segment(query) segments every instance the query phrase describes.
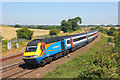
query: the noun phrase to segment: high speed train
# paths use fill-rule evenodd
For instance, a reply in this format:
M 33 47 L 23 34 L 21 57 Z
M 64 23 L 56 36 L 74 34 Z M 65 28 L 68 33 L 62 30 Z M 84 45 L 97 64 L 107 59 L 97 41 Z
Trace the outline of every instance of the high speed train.
M 68 55 L 70 51 L 74 51 L 78 48 L 82 47 L 83 45 L 87 44 L 95 39 L 98 35 L 98 31 L 96 30 L 91 32 L 85 33 L 72 35 L 57 37 L 48 38 L 44 39 L 37 39 L 33 40 L 27 44 L 27 45 L 23 54 L 23 59 L 26 64 L 35 65 L 40 65 L 42 66 L 46 64 L 47 63 L 51 62 L 53 60 L 66 55 L 67 53 Z

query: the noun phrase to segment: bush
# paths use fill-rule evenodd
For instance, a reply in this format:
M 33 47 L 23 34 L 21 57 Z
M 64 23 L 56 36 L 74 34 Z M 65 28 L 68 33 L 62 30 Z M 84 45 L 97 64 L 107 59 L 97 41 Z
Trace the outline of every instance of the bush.
M 80 30 L 81 30 L 81 28 L 78 24 L 75 28 L 75 31 Z
M 19 29 L 15 32 L 17 32 L 17 38 L 22 38 L 30 40 L 32 39 L 32 36 L 34 31 L 32 31 L 26 28 L 21 28 L 23 29 Z
M 1 41 L 3 37 L 1 35 L 0 37 L 0 41 Z
M 61 32 L 59 31 L 61 30 L 57 29 L 54 28 L 50 30 L 49 33 L 51 35 L 57 35 L 57 34 Z
M 113 40 L 110 36 L 110 38 L 108 38 L 108 42 L 113 42 Z
M 21 26 L 17 24 L 16 23 L 15 28 L 21 28 Z
M 2 45 L 7 45 L 7 40 L 3 40 L 2 43 Z
M 114 34 L 113 33 L 117 30 L 113 27 L 111 27 L 107 33 L 109 36 L 114 36 Z
M 118 73 L 119 74 L 118 70 L 119 68 L 119 62 L 116 60 L 119 58 L 118 53 L 114 53 L 113 51 L 114 47 L 113 48 L 110 44 L 106 43 L 103 45 L 101 45 L 102 52 L 98 51 L 100 52 L 96 52 L 96 54 L 95 54 L 91 57 L 85 61 L 84 61 L 83 65 L 85 65 L 87 69 L 85 69 L 81 72 L 80 73 L 78 77 L 79 78 L 87 78 L 91 79 L 96 78 L 117 78 L 119 77 Z

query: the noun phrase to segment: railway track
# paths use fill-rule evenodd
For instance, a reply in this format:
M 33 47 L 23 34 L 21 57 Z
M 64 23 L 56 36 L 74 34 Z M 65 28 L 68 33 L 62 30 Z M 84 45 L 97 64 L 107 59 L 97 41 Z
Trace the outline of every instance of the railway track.
M 2 80 L 10 79 L 14 79 L 12 80 L 20 78 L 27 74 L 32 73 L 30 72 L 36 71 L 40 69 L 43 69 L 44 67 L 35 66 L 33 69 L 33 66 L 28 66 L 23 63 L 19 64 L 15 63 L 18 65 L 16 67 L 12 66 L 10 66 L 15 68 L 8 69 L 9 70 L 4 70 L 2 73 L 2 75 L 4 75 Z M 57 60 L 50 62 L 53 63 Z M 46 67 L 48 65 L 47 63 Z M 71 54 L 71 53 L 70 52 L 70 54 Z M 22 66 L 22 67 L 21 68 L 21 66 Z M 26 67 L 26 68 L 25 69 L 25 67 Z M 7 67 L 6 68 L 7 69 Z M 4 68 L 4 69 L 5 69 L 5 68 Z
M 15 80 L 21 78 L 21 77 L 34 71 L 36 71 L 40 69 L 44 68 L 50 64 L 46 64 L 44 67 L 36 66 L 29 66 L 25 65 L 21 67 L 26 67 L 27 69 L 20 68 L 19 66 L 13 69 L 12 71 L 13 73 L 13 71 L 16 72 L 11 74 L 11 71 L 6 72 L 2 75 L 6 74 L 9 74 L 10 72 L 10 75 L 5 76 L 4 75 L 2 80 L 11 79 L 11 80 Z M 51 64 L 57 61 L 59 59 L 64 57 L 61 57 L 57 59 L 52 61 L 52 62 L 49 63 Z M 67 55 L 63 56 L 65 57 L 69 56 Z M 70 52 L 70 54 L 71 54 L 71 53 Z
M 21 64 L 21 66 L 19 65 L 12 66 L 8 66 L 11 67 L 13 67 L 7 70 L 2 71 L 3 79 L 1 80 L 12 79 L 14 80 L 19 78 L 34 71 L 36 71 L 42 68 L 43 68 L 48 65 L 47 63 L 44 67 L 36 66 L 32 66 L 34 65 L 30 66 L 23 63 L 25 62 L 20 62 L 24 64 Z M 53 63 L 57 60 L 55 60 L 50 63 Z M 8 68 L 8 67 L 3 68 L 5 69 Z M 66 54 L 66 56 L 67 56 L 67 55 Z M 61 56 L 61 58 L 62 58 L 62 57 Z M 25 68 L 25 69 L 24 70 L 24 68 Z
M 36 71 L 45 67 L 39 67 L 39 66 L 27 66 L 27 65 L 23 64 L 22 68 L 20 66 L 17 66 L 11 69 L 11 70 L 9 70 L 2 73 L 2 75 L 4 75 L 2 80 L 6 80 L 6 79 L 12 79 L 12 80 L 15 80 L 21 78 L 23 76 L 27 74 L 28 74 L 34 71 Z M 50 62 L 51 64 L 54 63 L 56 61 L 55 59 L 54 61 Z M 24 69 L 23 67 L 26 67 L 27 69 Z M 49 65 L 49 64 L 46 64 L 45 66 Z M 65 55 L 65 57 L 68 55 Z M 71 53 L 70 53 L 71 54 Z M 62 57 L 61 57 L 62 58 Z M 57 59 L 58 60 L 58 59 Z M 14 73 L 13 72 L 14 72 Z M 5 75 L 6 74 L 6 75 Z
M 20 65 L 13 68 L 9 70 L 2 72 L 3 78 L 2 76 L 3 79 L 2 80 L 10 79 L 14 79 L 12 80 L 22 77 L 20 76 L 24 76 L 24 75 L 34 71 L 35 70 L 37 70 L 33 68 L 39 68 L 37 67 L 42 68 L 38 66 L 29 66 L 25 64 L 22 64 L 22 68 L 21 69 Z M 24 67 L 24 68 L 23 69 L 23 67 Z M 27 69 L 24 69 L 25 68 Z
M 0 68 L 1 73 L 5 72 L 9 70 L 11 70 L 17 67 L 18 67 L 18 65 L 25 63 L 22 61 L 20 62 L 19 62 L 6 66 L 7 67 Z
M 0 61 L 5 62 L 3 61 L 9 60 L 13 58 L 15 58 L 21 56 L 22 56 L 23 53 L 18 53 L 20 54 L 17 54 L 5 57 L 1 59 L 0 60 Z

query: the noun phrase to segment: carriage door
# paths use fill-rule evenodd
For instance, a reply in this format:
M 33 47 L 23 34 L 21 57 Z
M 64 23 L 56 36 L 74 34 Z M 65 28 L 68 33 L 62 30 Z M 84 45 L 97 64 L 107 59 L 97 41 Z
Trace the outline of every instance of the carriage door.
M 61 49 L 64 50 L 65 48 L 64 42 L 61 42 Z

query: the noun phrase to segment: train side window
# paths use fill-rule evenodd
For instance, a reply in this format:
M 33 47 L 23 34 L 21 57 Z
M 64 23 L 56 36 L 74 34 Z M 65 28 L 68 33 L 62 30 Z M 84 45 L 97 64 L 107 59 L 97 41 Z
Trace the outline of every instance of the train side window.
M 87 37 L 90 37 L 94 35 L 95 34 L 92 34 Z
M 70 44 L 70 40 L 67 40 L 67 44 Z
M 73 39 L 73 42 L 75 42 L 75 39 Z

